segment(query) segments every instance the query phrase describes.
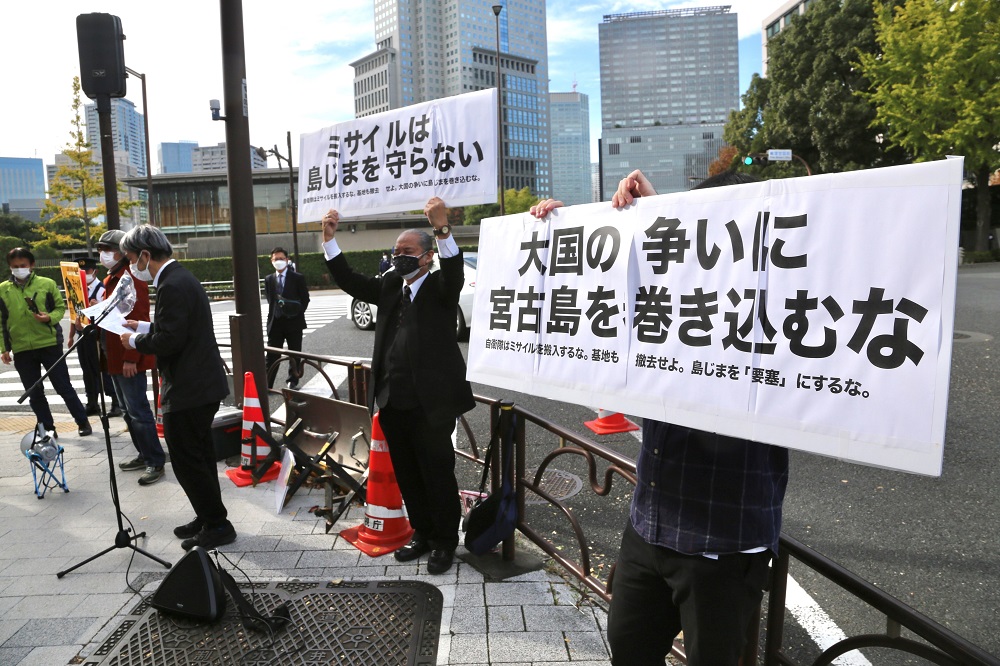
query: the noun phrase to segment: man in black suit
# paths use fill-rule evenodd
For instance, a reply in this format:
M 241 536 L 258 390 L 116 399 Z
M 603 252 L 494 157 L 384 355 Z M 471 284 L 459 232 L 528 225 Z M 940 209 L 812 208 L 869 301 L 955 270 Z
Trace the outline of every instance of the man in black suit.
M 120 248 L 130 262 L 130 270 L 134 278 L 152 282 L 157 289 L 153 323 L 129 320 L 128 326 L 138 332 L 121 334 L 122 345 L 155 356 L 162 383 L 160 394 L 164 432 L 174 473 L 194 509 L 195 520 L 175 528 L 174 535 L 183 540 L 181 545 L 186 551 L 196 545 L 208 550 L 233 542 L 237 537 L 222 500 L 211 432 L 213 420 L 221 401 L 229 393 L 223 364 L 214 332 L 210 305 L 203 286 L 192 274 L 171 258 L 172 247 L 161 230 L 150 225 L 140 225 L 131 230 L 120 240 Z
M 461 514 L 455 470 L 455 457 L 451 436 L 459 416 L 475 407 L 471 386 L 466 379 L 466 364 L 457 343 L 456 324 L 458 301 L 464 282 L 464 264 L 460 250 L 451 235 L 444 202 L 437 197 L 430 199 L 423 210 L 433 228 L 440 256 L 440 271 L 430 272 L 434 253 L 432 236 L 416 229 L 404 231 L 396 241 L 392 259 L 393 269 L 376 278 L 352 271 L 334 238 L 340 217 L 334 209 L 323 217 L 324 250 L 328 267 L 338 286 L 352 296 L 378 306 L 368 403 L 372 412 L 377 408 L 398 483 L 414 533 L 411 542 L 395 553 L 395 559 L 406 563 L 430 552 L 427 569 L 432 575 L 446 572 L 452 566 Z
M 267 347 L 281 348 L 286 342 L 290 351 L 301 351 L 303 332 L 306 327 L 306 322 L 304 314 L 309 302 L 309 292 L 304 275 L 293 270 L 290 264 L 287 252 L 281 247 L 275 247 L 271 253 L 271 262 L 276 272 L 265 277 L 265 293 L 268 304 L 267 326 Z M 288 364 L 287 386 L 293 389 L 297 388 L 300 375 L 298 362 L 293 359 Z M 268 386 L 272 388 L 277 372 L 277 367 L 271 367 L 281 355 L 277 352 L 268 352 L 266 356 L 266 365 L 268 369 Z

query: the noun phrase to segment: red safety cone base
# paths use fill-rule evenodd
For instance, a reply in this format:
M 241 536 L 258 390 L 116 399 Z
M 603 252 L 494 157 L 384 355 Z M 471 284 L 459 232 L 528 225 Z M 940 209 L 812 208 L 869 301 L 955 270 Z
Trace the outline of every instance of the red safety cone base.
M 243 487 L 253 485 L 252 469 L 234 468 L 228 468 L 225 473 L 237 487 Z M 274 480 L 278 477 L 281 471 L 281 463 L 274 462 L 257 483 L 262 483 Z
M 586 422 L 583 424 L 598 435 L 605 435 L 639 430 L 639 426 L 628 420 L 620 413 L 616 413 Z
M 364 524 L 341 531 L 339 535 L 363 552 L 372 557 L 376 557 L 394 552 L 408 543 L 411 539 L 414 531 L 406 520 L 406 526 L 405 530 L 392 537 L 375 541 L 370 540 L 372 531 L 364 528 Z

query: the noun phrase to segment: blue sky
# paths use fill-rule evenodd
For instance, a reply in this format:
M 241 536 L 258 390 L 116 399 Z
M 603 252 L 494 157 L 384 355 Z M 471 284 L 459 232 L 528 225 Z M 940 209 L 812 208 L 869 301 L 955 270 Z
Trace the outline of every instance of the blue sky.
M 81 6 L 77 0 L 50 0 L 46 2 L 6 2 L 3 13 L 6 25 L 23 27 L 6 32 L 0 46 L 5 88 L 20 103 L 0 105 L 0 157 L 38 157 L 49 164 L 69 140 L 72 78 L 79 74 L 75 21 L 80 13 L 103 12 L 120 16 L 126 37 L 125 50 L 126 65 L 147 75 L 151 148 L 155 172 L 157 144 L 189 139 L 208 146 L 226 141 L 224 122 L 211 122 L 208 99 L 223 99 L 219 6 L 203 0 L 174 0 L 167 12 L 162 4 L 127 0 L 104 0 L 97 6 Z M 299 134 L 353 118 L 352 69 L 349 64 L 374 48 L 373 3 L 300 0 L 288 5 L 243 1 L 251 144 L 284 146 L 286 131 L 291 131 L 296 153 Z M 579 91 L 589 94 L 593 144 L 600 132 L 600 99 L 597 27 L 605 14 L 725 4 L 719 0 L 639 0 L 601 3 L 573 0 L 548 0 L 547 15 L 551 91 L 569 91 L 575 78 Z M 729 3 L 739 18 L 740 85 L 743 92 L 753 72 L 760 70 L 760 24 L 782 0 L 733 0 Z M 127 97 L 142 111 L 140 81 L 129 78 Z

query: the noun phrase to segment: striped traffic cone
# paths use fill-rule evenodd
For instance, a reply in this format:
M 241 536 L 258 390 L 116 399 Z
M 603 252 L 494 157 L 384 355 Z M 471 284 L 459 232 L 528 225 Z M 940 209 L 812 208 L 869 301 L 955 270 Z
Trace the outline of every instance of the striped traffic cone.
M 376 557 L 393 552 L 409 542 L 414 532 L 404 512 L 402 499 L 383 434 L 376 413 L 373 418 L 369 461 L 368 466 L 367 497 L 364 524 L 343 530 L 340 535 L 360 550 L 371 556 Z
M 264 447 L 268 448 L 253 431 L 255 425 L 259 425 L 262 430 L 267 430 L 253 374 L 246 371 L 244 381 L 244 395 L 243 410 L 241 464 L 240 468 L 227 469 L 226 474 L 237 486 L 246 486 L 255 483 L 252 474 L 258 462 L 258 448 Z M 258 482 L 270 481 L 277 477 L 280 470 L 280 464 L 273 464 Z
M 639 430 L 639 426 L 628 420 L 620 413 L 599 409 L 597 419 L 593 421 L 587 421 L 583 424 L 598 435 L 605 435 Z

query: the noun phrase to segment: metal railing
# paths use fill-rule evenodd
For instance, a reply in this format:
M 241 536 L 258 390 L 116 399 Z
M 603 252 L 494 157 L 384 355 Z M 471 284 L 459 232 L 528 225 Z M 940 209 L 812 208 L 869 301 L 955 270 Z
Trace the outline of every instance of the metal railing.
M 570 506 L 552 495 L 542 485 L 543 475 L 551 463 L 566 456 L 576 457 L 585 463 L 590 491 L 601 498 L 611 493 L 615 476 L 634 486 L 636 479 L 635 461 L 584 436 L 563 427 L 515 404 L 503 403 L 507 408 L 501 409 L 501 400 L 475 395 L 476 401 L 490 409 L 488 439 L 510 425 L 502 420 L 517 416 L 514 441 L 515 483 L 519 516 L 517 530 L 584 586 L 606 603 L 611 600 L 614 575 L 613 566 L 605 582 L 592 573 L 590 548 L 582 524 Z M 826 666 L 845 653 L 862 648 L 882 648 L 914 655 L 940 666 L 1000 666 L 1000 660 L 826 557 L 789 536 L 781 534 L 778 560 L 773 563 L 763 659 L 766 666 L 800 666 L 783 652 L 785 601 L 789 562 L 794 558 L 885 617 L 886 632 L 849 637 L 831 646 L 812 662 L 812 666 Z M 349 402 L 365 404 L 371 367 L 359 361 L 350 362 L 332 357 L 265 348 L 282 354 L 270 370 L 281 363 L 297 359 L 305 366 L 314 367 L 325 377 L 333 395 L 337 395 L 336 387 L 321 365 L 332 364 L 348 367 Z M 525 492 L 530 492 L 548 502 L 567 523 L 579 551 L 577 556 L 569 556 L 526 519 Z M 559 446 L 545 454 L 529 479 L 526 474 L 527 422 L 558 438 Z M 475 434 L 463 416 L 460 423 L 469 440 L 471 452 L 455 451 L 459 456 L 480 465 L 485 464 Z M 759 656 L 758 636 L 761 618 L 759 614 L 750 630 L 742 664 L 756 664 Z M 501 450 L 495 446 L 491 464 L 491 488 L 495 491 L 499 485 Z M 516 540 L 512 537 L 502 544 L 502 559 L 514 560 Z M 683 649 L 678 643 L 672 653 L 684 660 Z M 901 636 L 904 628 L 925 642 Z M 499 429 L 492 428 L 500 418 Z

